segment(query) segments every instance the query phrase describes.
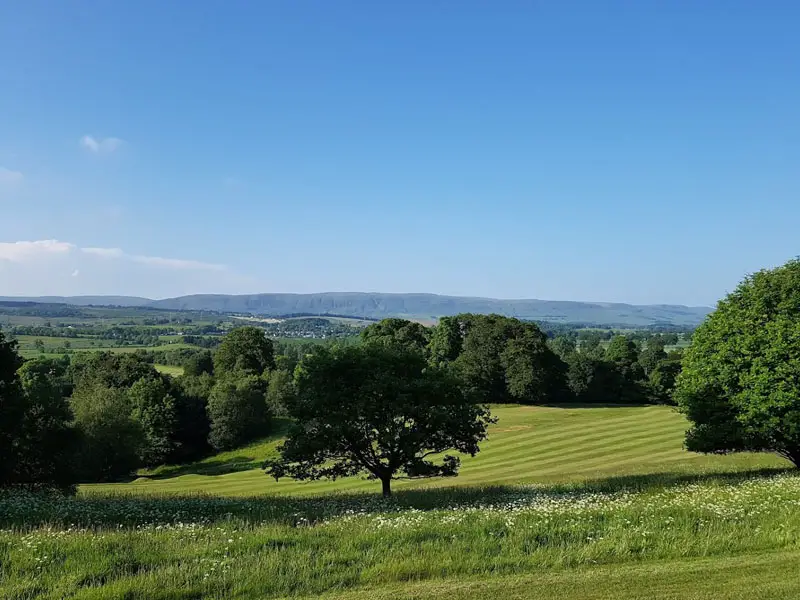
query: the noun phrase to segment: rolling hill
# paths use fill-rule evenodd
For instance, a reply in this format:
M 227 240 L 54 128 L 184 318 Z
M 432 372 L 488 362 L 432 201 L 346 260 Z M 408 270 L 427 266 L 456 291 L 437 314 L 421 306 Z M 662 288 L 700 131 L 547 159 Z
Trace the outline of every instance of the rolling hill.
M 290 314 L 343 314 L 357 317 L 376 318 L 396 317 L 430 319 L 462 313 L 494 313 L 525 319 L 565 323 L 579 323 L 607 326 L 643 326 L 665 324 L 684 326 L 697 326 L 712 309 L 705 307 L 691 307 L 679 305 L 633 305 L 621 303 L 596 303 L 571 301 L 525 300 L 507 300 L 486 298 L 446 296 L 431 294 L 336 293 L 299 294 L 209 295 L 192 295 L 160 300 L 151 300 L 135 297 L 97 296 L 22 298 L 0 298 L 0 300 L 20 300 L 81 305 L 145 306 L 171 310 L 207 310 L 232 313 L 246 313 L 268 316 L 278 316 Z
M 517 485 L 523 483 L 557 484 L 602 478 L 651 475 L 677 476 L 708 472 L 720 473 L 789 466 L 787 462 L 773 455 L 744 453 L 730 456 L 709 456 L 690 453 L 682 447 L 687 424 L 685 418 L 669 406 L 572 407 L 568 408 L 517 406 L 493 407 L 498 423 L 490 428 L 488 440 L 482 443 L 480 453 L 474 457 L 463 457 L 460 475 L 454 479 L 446 478 L 396 481 L 395 490 L 457 486 Z M 275 456 L 275 446 L 281 439 L 279 431 L 273 439 L 216 455 L 194 464 L 161 468 L 131 483 L 83 485 L 82 493 L 105 493 L 166 494 L 199 492 L 217 495 L 244 496 L 266 494 L 304 495 L 337 492 L 378 492 L 380 485 L 361 477 L 305 482 L 283 479 L 278 482 L 266 476 L 260 468 L 264 459 Z

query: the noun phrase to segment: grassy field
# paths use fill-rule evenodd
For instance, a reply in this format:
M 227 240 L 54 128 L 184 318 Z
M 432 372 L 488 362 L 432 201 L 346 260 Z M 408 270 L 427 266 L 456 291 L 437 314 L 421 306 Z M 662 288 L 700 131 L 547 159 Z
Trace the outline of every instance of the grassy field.
M 800 477 L 794 474 L 701 476 L 667 486 L 658 478 L 549 487 L 455 488 L 404 491 L 387 501 L 373 495 L 332 495 L 304 497 L 266 496 L 247 498 L 157 496 L 153 497 L 85 495 L 67 499 L 0 494 L 0 598 L 109 598 L 152 599 L 325 597 L 330 598 L 439 598 L 488 599 L 500 593 L 512 598 L 796 598 L 800 588 L 796 570 L 800 554 Z
M 258 467 L 272 453 L 287 423 L 278 421 L 274 438 L 190 465 L 160 468 L 131 483 L 83 486 L 74 499 L 0 494 L 0 597 L 12 599 L 222 599 L 322 598 L 348 600 L 429 599 L 466 600 L 542 598 L 555 599 L 792 599 L 800 597 L 800 477 L 780 459 L 766 455 L 702 457 L 681 450 L 685 420 L 668 407 L 543 408 L 496 407 L 498 420 L 478 457 L 466 460 L 457 479 L 398 483 L 392 499 L 380 498 L 378 484 L 355 478 L 334 482 L 301 483 L 269 480 Z
M 740 471 L 785 466 L 786 462 L 772 455 L 746 454 L 725 457 L 691 454 L 681 448 L 686 424 L 684 417 L 667 406 L 587 408 L 560 408 L 505 406 L 492 410 L 500 421 L 490 429 L 489 439 L 481 445 L 481 451 L 475 458 L 465 457 L 458 478 L 396 482 L 395 489 L 533 483 L 560 483 L 619 476 L 665 474 L 671 476 L 699 473 Z M 237 450 L 220 454 L 192 465 L 162 468 L 132 483 L 84 486 L 83 493 L 103 492 L 168 493 L 201 492 L 220 495 L 307 494 L 335 492 L 378 491 L 379 484 L 359 478 L 315 482 L 275 481 L 265 476 L 259 468 L 264 458 L 273 456 L 278 437 Z
M 75 353 L 82 352 L 102 351 L 116 353 L 132 353 L 139 350 L 152 351 L 166 351 L 182 349 L 197 349 L 197 347 L 181 343 L 168 343 L 156 346 L 142 346 L 138 345 L 122 346 L 114 345 L 114 340 L 92 340 L 84 338 L 73 339 L 65 338 L 35 338 L 30 335 L 31 339 L 41 339 L 45 341 L 46 352 L 42 353 L 33 346 L 33 342 L 20 342 L 20 354 L 25 358 L 34 358 L 42 356 L 50 359 L 64 354 L 58 351 L 64 347 L 64 340 L 71 342 L 69 349 Z M 60 340 L 56 344 L 50 340 Z M 30 336 L 18 336 L 24 338 Z M 94 341 L 95 345 L 90 344 Z
M 169 365 L 156 364 L 155 367 L 159 372 L 167 374 L 176 377 L 183 375 L 184 371 L 184 368 L 179 366 Z

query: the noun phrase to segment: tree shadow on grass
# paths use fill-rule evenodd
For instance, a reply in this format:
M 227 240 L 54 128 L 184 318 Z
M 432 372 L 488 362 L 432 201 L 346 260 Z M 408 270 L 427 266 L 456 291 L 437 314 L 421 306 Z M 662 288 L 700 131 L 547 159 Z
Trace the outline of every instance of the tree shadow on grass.
M 264 447 L 278 442 L 285 436 L 291 423 L 291 419 L 278 417 L 272 420 L 272 430 L 270 435 L 255 442 L 248 447 L 233 451 L 224 453 L 224 458 L 210 458 L 183 465 L 164 465 L 151 472 L 145 472 L 130 480 L 141 479 L 162 480 L 187 475 L 198 475 L 215 476 L 251 470 L 261 467 L 266 457 L 264 453 Z
M 589 493 L 644 492 L 695 483 L 733 484 L 746 480 L 772 477 L 794 471 L 787 468 L 765 468 L 747 471 L 695 474 L 673 473 L 608 477 L 577 483 L 550 485 L 473 487 L 450 487 L 427 489 L 401 490 L 389 499 L 381 498 L 378 484 L 374 493 L 334 493 L 307 497 L 270 495 L 246 498 L 210 496 L 201 494 L 185 495 L 139 496 L 128 494 L 62 496 L 0 493 L 0 528 L 29 529 L 44 526 L 107 529 L 182 526 L 188 523 L 210 524 L 227 522 L 239 526 L 274 524 L 293 526 L 306 525 L 342 516 L 363 513 L 388 513 L 410 509 L 424 511 L 510 505 L 519 507 L 543 497 L 562 499 Z

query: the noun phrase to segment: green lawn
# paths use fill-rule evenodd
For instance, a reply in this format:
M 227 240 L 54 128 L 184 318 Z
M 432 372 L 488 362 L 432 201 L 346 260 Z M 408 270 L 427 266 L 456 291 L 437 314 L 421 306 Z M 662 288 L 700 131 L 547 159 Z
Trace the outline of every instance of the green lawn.
M 160 372 L 176 377 L 183 375 L 184 371 L 184 368 L 179 366 L 157 364 L 153 366 Z
M 313 597 L 323 600 L 453 600 L 528 600 L 532 599 L 565 600 L 793 600 L 800 598 L 800 579 L 797 575 L 797 567 L 800 562 L 800 550 L 724 557 L 684 559 L 622 565 L 588 567 L 507 577 L 431 580 L 368 588 L 346 592 L 334 592 Z
M 475 458 L 465 457 L 460 475 L 454 479 L 445 479 L 395 482 L 395 489 L 530 483 L 560 483 L 612 477 L 661 474 L 672 475 L 713 472 L 740 471 L 788 465 L 785 461 L 772 455 L 744 454 L 729 456 L 704 456 L 686 452 L 682 447 L 686 422 L 683 416 L 667 406 L 587 408 L 560 408 L 504 406 L 493 409 L 500 422 L 490 428 L 490 435 Z M 360 478 L 315 482 L 273 481 L 258 468 L 264 459 L 273 455 L 279 436 L 270 440 L 218 455 L 192 465 L 157 469 L 154 478 L 143 477 L 131 483 L 82 486 L 82 492 L 182 493 L 197 492 L 225 495 L 296 494 L 312 494 L 333 492 L 377 491 L 380 485 Z
M 273 438 L 190 465 L 157 468 L 131 483 L 82 486 L 75 499 L 0 494 L 0 597 L 12 599 L 241 599 L 314 598 L 349 600 L 429 599 L 476 600 L 546 598 L 550 600 L 701 600 L 792 599 L 800 597 L 800 477 L 773 455 L 699 456 L 683 451 L 684 418 L 667 407 L 554 408 L 506 406 L 494 408 L 499 419 L 477 458 L 465 460 L 458 479 L 397 483 L 394 497 L 382 500 L 377 484 L 356 478 L 334 482 L 273 482 L 258 468 L 263 459 L 273 454 L 287 423 L 278 420 Z

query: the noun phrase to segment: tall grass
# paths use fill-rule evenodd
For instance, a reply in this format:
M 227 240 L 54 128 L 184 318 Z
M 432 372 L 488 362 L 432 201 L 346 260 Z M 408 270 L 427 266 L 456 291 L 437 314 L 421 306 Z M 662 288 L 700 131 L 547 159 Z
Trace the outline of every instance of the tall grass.
M 722 477 L 676 482 L 643 478 L 558 487 L 459 488 L 403 492 L 388 500 L 362 495 L 336 495 L 309 498 L 277 497 L 254 498 L 91 496 L 67 498 L 9 494 L 0 497 L 0 598 L 188 598 L 211 597 L 272 598 L 403 582 L 540 573 L 589 565 L 616 565 L 692 557 L 718 557 L 798 548 L 800 537 L 800 476 L 787 472 L 749 477 Z

